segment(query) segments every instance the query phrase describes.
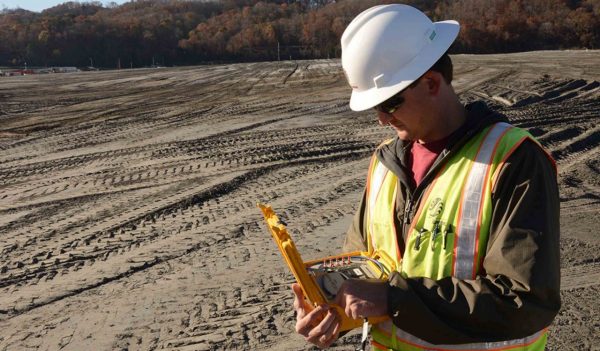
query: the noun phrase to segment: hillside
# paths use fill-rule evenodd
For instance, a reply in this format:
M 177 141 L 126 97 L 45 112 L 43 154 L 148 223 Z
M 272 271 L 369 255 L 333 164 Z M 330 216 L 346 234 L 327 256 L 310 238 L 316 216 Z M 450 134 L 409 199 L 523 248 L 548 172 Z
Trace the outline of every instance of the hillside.
M 396 2 L 387 0 L 275 0 L 269 1 L 247 0 L 197 1 L 181 0 L 135 0 L 119 6 L 115 4 L 104 7 L 101 2 L 67 2 L 39 13 L 6 9 L 0 11 L 0 64 L 16 67 L 91 66 L 108 69 L 158 66 L 177 66 L 213 62 L 275 61 L 281 59 L 303 59 L 340 58 L 340 37 L 351 20 L 362 11 L 374 5 Z M 492 0 L 483 2 L 478 0 L 409 0 L 402 2 L 419 8 L 435 20 L 456 19 L 462 24 L 461 33 L 450 53 L 502 53 L 541 50 L 600 48 L 600 2 L 596 0 Z

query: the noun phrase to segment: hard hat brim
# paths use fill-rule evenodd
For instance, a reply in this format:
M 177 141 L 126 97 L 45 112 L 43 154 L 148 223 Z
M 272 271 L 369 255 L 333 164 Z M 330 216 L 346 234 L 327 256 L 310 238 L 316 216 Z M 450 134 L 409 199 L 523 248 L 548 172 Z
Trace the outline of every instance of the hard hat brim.
M 353 90 L 349 105 L 353 111 L 363 111 L 374 107 L 406 88 L 431 68 L 437 61 L 448 49 L 457 37 L 460 29 L 459 23 L 453 20 L 434 22 L 436 35 L 412 60 L 407 66 L 392 76 L 386 85 L 378 88 L 376 87 L 362 91 Z

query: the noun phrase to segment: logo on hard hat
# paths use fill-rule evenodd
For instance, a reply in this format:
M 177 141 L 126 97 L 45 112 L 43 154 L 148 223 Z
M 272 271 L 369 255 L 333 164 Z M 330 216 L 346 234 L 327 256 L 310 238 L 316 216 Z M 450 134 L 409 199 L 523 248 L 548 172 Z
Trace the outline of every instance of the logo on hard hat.
M 435 30 L 434 30 L 429 37 L 430 42 L 431 41 L 435 38 L 437 34 L 436 34 Z

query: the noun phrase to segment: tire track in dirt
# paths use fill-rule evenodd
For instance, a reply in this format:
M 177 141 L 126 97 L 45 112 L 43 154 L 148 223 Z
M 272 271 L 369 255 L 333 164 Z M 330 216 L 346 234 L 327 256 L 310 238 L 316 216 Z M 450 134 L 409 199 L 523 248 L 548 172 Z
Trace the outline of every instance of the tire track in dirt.
M 232 321 L 232 317 L 241 317 L 249 327 L 242 328 L 243 334 L 242 340 L 249 340 L 252 345 L 258 345 L 265 339 L 265 329 L 268 333 L 269 328 L 263 329 L 254 327 L 257 320 L 264 319 L 267 326 L 279 324 L 273 320 L 274 313 L 282 310 L 276 306 L 266 309 L 259 302 L 272 302 L 272 296 L 253 297 L 251 293 L 244 292 L 248 297 L 248 304 L 242 299 L 242 305 L 228 302 L 227 295 L 231 293 L 228 290 L 224 292 L 219 292 L 216 303 L 210 303 L 204 306 L 200 306 L 199 311 L 190 313 L 198 318 L 201 316 L 211 316 L 215 320 L 208 324 L 200 322 L 192 323 L 193 327 L 187 333 L 192 334 L 198 329 L 200 333 L 187 338 L 179 338 L 176 340 L 168 340 L 161 345 L 164 347 L 169 347 L 191 343 L 195 344 L 220 342 L 225 340 L 222 336 L 209 334 L 210 328 L 208 326 L 213 325 L 213 329 L 217 329 L 217 326 L 222 326 L 218 330 L 222 332 L 224 327 L 230 326 L 230 330 L 237 330 L 241 322 L 236 320 Z M 239 254 L 234 252 L 231 256 L 235 257 L 227 260 L 228 264 L 216 262 L 210 271 L 217 275 L 219 270 L 221 270 L 238 262 L 243 262 L 249 259 L 253 256 L 248 249 L 241 249 Z M 303 172 L 285 172 L 282 174 L 277 173 L 273 175 L 274 184 L 280 184 L 280 179 L 286 179 L 288 183 L 306 182 L 306 178 L 301 175 L 307 172 Z M 332 172 L 331 177 L 340 172 L 347 174 L 352 165 L 345 164 L 337 170 L 328 171 L 328 166 L 323 169 L 327 172 L 321 176 L 327 176 L 327 174 Z M 285 285 L 280 285 L 276 290 L 281 290 L 283 295 L 289 295 L 288 286 L 289 280 L 287 280 Z M 270 190 L 268 194 L 261 195 L 267 199 L 274 196 L 277 198 L 281 190 Z M 316 197 L 319 201 L 313 199 L 305 202 L 306 206 L 310 207 L 324 200 L 320 197 Z M 341 187 L 336 187 L 335 193 L 342 193 L 351 188 L 343 186 L 343 182 Z M 254 225 L 249 226 L 253 232 L 259 232 L 263 230 L 254 223 Z M 213 290 L 209 290 L 208 294 L 204 298 L 212 299 L 217 293 Z M 247 309 L 250 316 L 235 311 L 238 307 Z M 211 248 L 222 245 L 226 242 L 217 240 L 215 243 L 209 244 Z M 260 292 L 263 290 L 260 286 L 271 286 L 268 284 L 262 284 L 256 286 L 253 290 Z M 288 192 L 294 191 L 297 185 L 291 184 L 287 184 Z M 290 174 L 300 174 L 296 179 L 290 182 Z M 316 182 L 321 178 L 316 175 L 312 177 Z M 248 187 L 255 188 L 254 184 L 248 184 Z M 131 336 L 137 340 L 138 337 L 131 333 Z M 206 257 L 208 262 L 212 261 L 211 257 Z M 276 260 L 280 261 L 282 258 L 275 256 Z M 254 206 L 252 206 L 251 211 L 256 212 Z M 290 194 L 286 196 L 297 196 L 294 193 Z M 328 198 L 333 201 L 334 197 L 329 196 Z M 320 164 L 316 164 L 319 168 L 323 168 Z M 263 238 L 271 239 L 262 234 Z M 265 180 L 261 177 L 261 183 Z M 287 326 L 289 321 L 293 316 L 288 319 Z M 309 173 L 315 172 L 312 169 Z M 318 189 L 313 191 L 318 193 Z M 241 231 L 246 232 L 246 228 Z M 207 254 L 203 252 L 203 257 Z M 237 294 L 234 289 L 233 294 Z M 367 161 L 361 161 L 363 164 Z M 321 187 L 327 187 L 322 184 Z M 244 235 L 251 235 L 247 233 Z
M 75 271 L 87 265 L 92 265 L 98 260 L 105 260 L 116 250 L 111 248 L 103 249 L 98 245 L 90 246 L 91 240 L 99 243 L 103 240 L 111 243 L 118 242 L 128 245 L 120 251 L 129 251 L 143 244 L 148 245 L 153 244 L 152 235 L 142 232 L 140 238 L 122 238 L 128 231 L 139 232 L 138 225 L 143 228 L 145 222 L 140 225 L 141 219 L 134 218 L 114 226 L 115 227 L 90 230 L 81 229 L 81 232 L 89 232 L 80 238 L 69 235 L 70 241 L 62 244 L 61 255 L 54 257 L 47 257 L 49 268 L 45 268 L 43 260 L 32 259 L 31 261 L 34 265 L 17 264 L 16 269 L 12 269 L 5 265 L 4 273 L 8 273 L 9 277 L 4 279 L 0 279 L 0 286 L 4 287 L 28 281 L 36 285 L 42 277 L 47 281 L 56 275 L 45 276 L 61 269 L 74 267 Z M 229 189 L 236 189 L 242 181 L 259 177 L 270 168 L 259 168 L 252 174 L 245 174 L 233 179 L 228 183 L 223 183 L 204 192 L 173 204 L 155 210 L 149 214 L 145 211 L 142 218 L 152 221 L 158 216 L 166 216 L 172 214 L 175 210 L 179 211 L 213 197 L 220 197 L 220 193 Z M 220 216 L 227 215 L 227 211 L 217 208 L 211 210 L 209 205 L 208 213 L 211 217 L 205 215 L 193 222 L 187 222 L 179 227 L 177 233 L 189 230 L 200 224 L 200 218 L 203 224 L 208 224 L 216 219 L 215 215 Z M 26 306 L 24 310 L 13 308 L 20 313 L 44 304 L 48 301 L 41 301 L 40 303 Z M 132 270 L 117 275 L 117 279 L 131 273 L 137 272 L 138 266 L 134 265 Z M 275 195 L 278 187 L 274 186 L 270 194 L 261 195 L 266 197 Z M 161 262 L 161 260 L 152 260 L 146 265 L 152 265 Z M 22 257 L 16 248 L 12 247 L 10 251 Z M 243 204 L 242 198 L 238 194 L 236 198 L 238 202 Z M 113 280 L 104 277 L 102 282 L 109 282 Z M 87 290 L 75 289 L 74 294 Z M 91 284 L 92 289 L 99 285 Z M 247 199 L 246 206 L 252 202 Z M 156 235 L 161 239 L 164 235 Z M 88 246 L 92 251 L 84 249 Z M 56 245 L 61 243 L 54 241 Z M 84 245 L 83 249 L 78 246 Z M 116 236 L 115 240 L 110 240 Z M 19 274 L 19 270 L 24 273 Z
M 243 229 L 246 240 L 257 244 L 245 245 L 237 249 L 231 248 L 226 257 L 206 257 L 205 262 L 210 262 L 210 279 L 219 279 L 220 275 L 235 274 L 235 268 L 257 259 L 263 260 L 265 265 L 275 269 L 266 279 L 243 279 L 244 290 L 240 291 L 240 287 L 230 287 L 230 283 L 223 286 L 207 288 L 206 292 L 201 294 L 200 306 L 195 306 L 191 312 L 191 321 L 185 331 L 185 337 L 166 341 L 161 347 L 168 349 L 191 345 L 195 348 L 204 349 L 247 347 L 255 348 L 269 343 L 269 337 L 279 337 L 292 327 L 294 318 L 290 310 L 289 289 L 291 277 L 281 265 L 281 258 L 272 245 L 267 258 L 259 247 L 270 244 L 271 239 L 265 232 L 263 227 L 255 224 Z M 349 165 L 341 165 L 333 168 L 324 168 L 325 173 L 317 171 L 311 180 L 303 176 L 294 181 L 289 182 L 281 189 L 270 190 L 268 196 L 274 199 L 271 203 L 289 203 L 290 198 L 296 199 L 302 204 L 291 209 L 279 211 L 283 217 L 293 211 L 297 218 L 307 218 L 313 229 L 320 228 L 325 232 L 327 227 L 332 224 L 332 218 L 339 218 L 340 209 L 337 203 L 341 196 L 357 197 L 362 190 L 362 186 L 357 189 L 346 185 L 352 180 L 356 181 L 356 174 L 348 173 Z M 313 183 L 323 177 L 337 174 L 341 171 L 349 180 L 339 179 L 334 191 L 325 196 L 317 189 L 312 189 L 305 194 L 297 194 L 294 183 L 299 181 Z M 355 208 L 346 208 L 346 215 L 351 215 Z M 307 236 L 296 236 L 297 243 Z M 369 159 L 364 159 L 359 162 L 365 165 Z M 312 216 L 322 221 L 315 222 Z M 296 221 L 290 221 L 290 228 Z
M 598 262 L 593 262 L 582 265 L 571 267 L 567 269 L 563 269 L 561 273 L 562 277 L 561 286 L 561 290 L 569 290 L 597 285 L 600 285 L 600 258 Z

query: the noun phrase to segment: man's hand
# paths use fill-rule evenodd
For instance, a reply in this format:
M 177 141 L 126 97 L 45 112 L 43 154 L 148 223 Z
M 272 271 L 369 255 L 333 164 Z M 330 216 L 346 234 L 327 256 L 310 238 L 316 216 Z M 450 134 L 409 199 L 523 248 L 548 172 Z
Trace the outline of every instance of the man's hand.
M 384 281 L 374 280 L 350 279 L 343 282 L 336 296 L 336 304 L 344 309 L 346 315 L 354 319 L 360 319 L 368 317 L 382 316 L 387 314 L 387 295 L 388 283 Z
M 305 340 L 321 348 L 325 348 L 331 345 L 339 336 L 339 329 L 341 325 L 340 317 L 335 310 L 326 305 L 322 305 L 312 309 L 310 305 L 306 302 L 300 285 L 295 283 L 291 286 L 295 295 L 294 306 L 297 315 L 296 328 L 296 332 L 305 337 Z

